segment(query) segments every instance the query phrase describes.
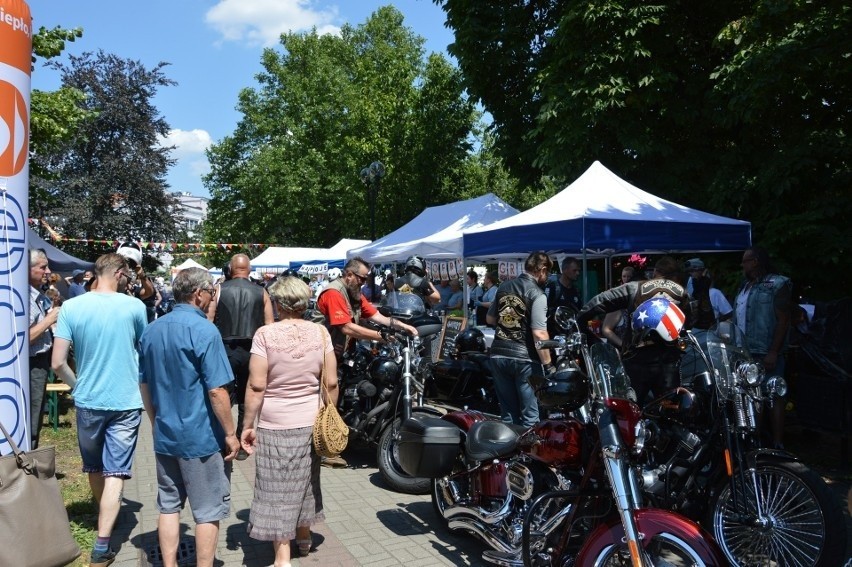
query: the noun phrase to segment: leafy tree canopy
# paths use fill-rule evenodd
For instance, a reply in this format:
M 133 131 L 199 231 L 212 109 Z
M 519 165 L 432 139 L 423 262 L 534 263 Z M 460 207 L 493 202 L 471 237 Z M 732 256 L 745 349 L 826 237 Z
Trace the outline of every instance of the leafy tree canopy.
M 281 245 L 328 246 L 343 238 L 370 237 L 369 193 L 359 178 L 360 170 L 374 161 L 381 161 L 386 169 L 377 198 L 375 220 L 377 236 L 394 230 L 429 206 L 454 201 L 469 187 L 467 160 L 473 144 L 472 132 L 478 118 L 472 102 L 465 97 L 460 73 L 439 54 L 424 55 L 423 39 L 404 26 L 402 14 L 391 6 L 377 10 L 363 25 L 343 27 L 339 36 L 308 33 L 282 35 L 279 49 L 267 49 L 262 56 L 264 71 L 257 76 L 258 86 L 242 90 L 238 107 L 243 116 L 234 133 L 208 149 L 211 171 L 204 180 L 212 195 L 206 227 L 207 240 L 269 242 Z
M 175 84 L 163 74 L 164 62 L 149 70 L 138 61 L 125 60 L 101 51 L 70 57 L 67 64 L 49 63 L 61 73 L 63 89 L 76 93 L 76 108 L 85 115 L 67 135 L 57 136 L 32 156 L 36 166 L 31 173 L 31 191 L 43 199 L 36 203 L 37 209 L 66 237 L 96 239 L 171 240 L 175 233 L 174 211 L 175 201 L 167 192 L 166 171 L 173 163 L 169 149 L 159 147 L 158 138 L 167 134 L 169 127 L 151 102 L 158 88 Z M 89 257 L 98 253 L 83 250 L 77 253 Z
M 597 159 L 642 188 L 686 205 L 752 221 L 754 241 L 770 249 L 783 272 L 822 295 L 837 295 L 833 277 L 852 241 L 848 221 L 852 204 L 847 197 L 850 184 L 849 97 L 852 9 L 846 1 L 723 0 L 709 4 L 683 2 L 515 0 L 508 2 L 482 2 L 475 0 L 432 0 L 443 7 L 456 40 L 448 49 L 458 60 L 469 92 L 492 115 L 497 151 L 514 175 L 529 183 L 546 175 L 571 181 Z

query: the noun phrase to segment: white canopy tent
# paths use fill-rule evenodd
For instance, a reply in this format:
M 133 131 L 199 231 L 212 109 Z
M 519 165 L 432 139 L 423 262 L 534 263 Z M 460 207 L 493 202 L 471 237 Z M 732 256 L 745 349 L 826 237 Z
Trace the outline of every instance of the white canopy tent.
M 349 250 L 348 258 L 359 256 L 374 264 L 401 262 L 413 255 L 421 256 L 426 259 L 444 259 L 463 258 L 462 239 L 462 231 L 485 226 L 518 213 L 518 211 L 493 194 L 489 193 L 476 198 L 428 208 L 402 227 L 366 246 Z
M 252 270 L 266 272 L 281 272 L 296 264 L 300 265 L 306 263 L 324 263 L 343 260 L 347 257 L 347 251 L 351 248 L 364 245 L 371 242 L 367 240 L 343 239 L 330 248 L 292 247 L 270 247 L 251 261 Z
M 190 258 L 179 265 L 172 267 L 172 272 L 176 273 L 182 270 L 193 267 L 200 268 L 205 270 L 209 270 L 205 266 Z

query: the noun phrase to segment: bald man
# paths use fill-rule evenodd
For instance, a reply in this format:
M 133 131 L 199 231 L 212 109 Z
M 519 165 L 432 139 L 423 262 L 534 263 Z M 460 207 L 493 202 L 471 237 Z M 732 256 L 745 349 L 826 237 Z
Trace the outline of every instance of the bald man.
M 249 372 L 250 349 L 255 331 L 262 326 L 273 323 L 273 313 L 271 300 L 265 289 L 249 280 L 251 270 L 249 257 L 244 254 L 235 254 L 230 261 L 231 279 L 221 283 L 217 293 L 208 310 L 208 317 L 215 325 L 221 334 L 229 361 L 235 377 L 235 387 L 232 402 L 238 404 L 237 438 L 241 433 L 244 411 L 244 401 Z M 241 449 L 237 456 L 237 460 L 244 460 L 249 455 Z

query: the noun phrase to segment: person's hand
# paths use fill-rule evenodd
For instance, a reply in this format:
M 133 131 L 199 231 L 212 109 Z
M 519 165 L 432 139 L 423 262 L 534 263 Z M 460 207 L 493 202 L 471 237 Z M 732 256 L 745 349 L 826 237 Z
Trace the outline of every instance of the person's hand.
M 244 451 L 250 455 L 254 454 L 255 446 L 257 442 L 256 433 L 253 428 L 244 428 L 241 435 L 240 442 L 241 447 Z
M 49 309 L 45 317 L 45 321 L 47 322 L 48 326 L 52 326 L 57 322 L 58 318 L 59 312 L 61 308 L 59 306 Z
M 225 446 L 226 444 L 224 460 L 229 461 L 233 460 L 236 456 L 240 448 L 240 442 L 237 438 L 235 434 L 225 436 Z
M 552 363 L 542 364 L 543 369 L 543 373 L 545 377 L 547 377 L 551 376 L 556 373 L 556 368 Z
M 403 323 L 402 327 L 406 332 L 413 336 L 417 336 L 418 334 L 418 330 L 414 327 Z

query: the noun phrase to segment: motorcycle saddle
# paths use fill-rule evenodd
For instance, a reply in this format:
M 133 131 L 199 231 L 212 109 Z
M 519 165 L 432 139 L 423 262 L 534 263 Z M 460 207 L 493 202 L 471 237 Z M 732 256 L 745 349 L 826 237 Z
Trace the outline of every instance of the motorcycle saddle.
M 511 425 L 498 421 L 481 421 L 473 424 L 468 432 L 465 447 L 465 452 L 468 459 L 479 461 L 496 458 L 510 454 L 516 449 L 519 436 L 528 429 L 522 426 Z

